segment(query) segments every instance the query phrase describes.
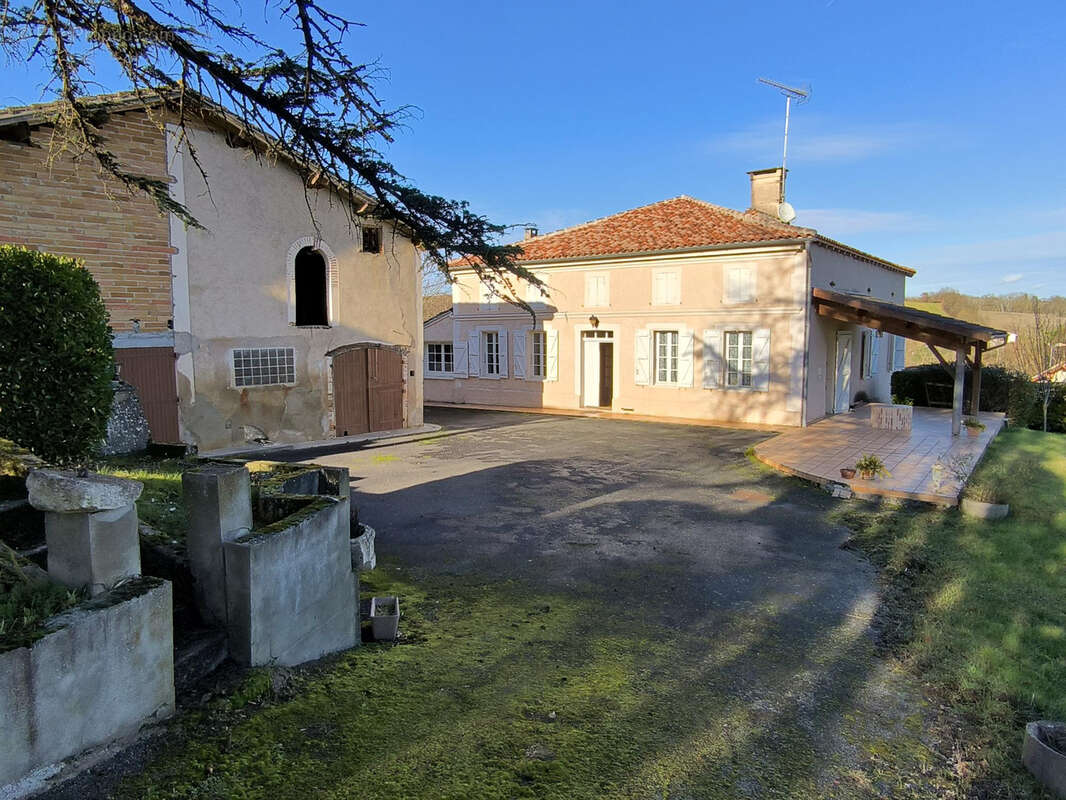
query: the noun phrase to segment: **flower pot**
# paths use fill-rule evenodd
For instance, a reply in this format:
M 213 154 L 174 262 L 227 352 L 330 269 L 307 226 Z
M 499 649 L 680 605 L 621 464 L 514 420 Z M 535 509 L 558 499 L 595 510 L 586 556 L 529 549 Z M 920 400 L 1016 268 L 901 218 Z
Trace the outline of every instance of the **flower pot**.
M 373 636 L 376 641 L 392 641 L 397 638 L 398 630 L 398 621 L 400 616 L 398 598 L 394 596 L 387 597 L 373 597 L 371 601 L 370 616 Z
M 1039 782 L 1060 797 L 1066 797 L 1066 756 L 1050 743 L 1061 742 L 1066 733 L 1066 725 L 1056 722 L 1038 721 L 1026 724 L 1022 755 L 1022 763 Z
M 964 426 L 968 436 L 975 437 L 979 435 L 982 429 L 976 427 Z
M 856 470 L 852 468 L 841 468 L 840 473 L 841 477 L 849 480 L 854 478 L 856 474 Z
M 1009 512 L 1009 504 L 999 504 L 983 502 L 969 498 L 963 497 L 960 504 L 961 509 L 964 515 L 974 518 L 988 520 L 995 520 L 1002 519 L 1008 516 Z
M 876 473 L 872 470 L 859 470 L 858 473 L 860 479 L 865 480 L 874 480 L 876 477 Z

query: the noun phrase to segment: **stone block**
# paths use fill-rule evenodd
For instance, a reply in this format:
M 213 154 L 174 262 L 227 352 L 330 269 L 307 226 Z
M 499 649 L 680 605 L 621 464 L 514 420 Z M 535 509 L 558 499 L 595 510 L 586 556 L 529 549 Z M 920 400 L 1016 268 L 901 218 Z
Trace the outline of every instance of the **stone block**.
M 170 583 L 156 579 L 142 579 L 105 598 L 114 602 L 93 601 L 97 607 L 81 607 L 52 621 L 56 629 L 29 647 L 0 652 L 0 787 L 13 783 L 32 771 L 135 732 L 142 724 L 170 716 L 174 710 L 172 592 Z
M 198 607 L 205 620 L 224 626 L 227 618 L 225 587 L 226 579 L 223 544 L 250 532 L 252 525 L 252 511 L 250 493 L 250 477 L 247 469 L 239 464 L 209 463 L 185 472 L 182 477 L 184 499 L 189 518 L 187 549 Z
M 77 472 L 46 469 L 32 471 L 26 478 L 29 502 L 39 510 L 62 513 L 94 512 L 122 508 L 134 503 L 141 495 L 143 484 L 136 481 L 92 473 L 80 476 Z
M 352 568 L 357 571 L 366 570 L 372 570 L 376 568 L 376 558 L 375 545 L 376 533 L 374 529 L 369 526 L 360 524 L 352 529 L 352 534 L 359 533 L 351 537 L 351 556 Z
M 148 446 L 150 435 L 149 427 L 135 387 L 122 381 L 112 381 L 113 399 L 104 442 L 101 448 L 101 455 L 115 455 L 137 453 L 144 451 Z
M 872 428 L 877 429 L 899 431 L 910 431 L 912 427 L 913 407 L 906 405 L 901 405 L 874 403 L 870 405 L 870 419 Z
M 45 516 L 48 573 L 55 580 L 73 588 L 89 587 L 91 593 L 98 594 L 122 579 L 141 574 L 137 511 L 133 503 L 124 507 L 90 513 L 67 513 L 47 512 Z
M 303 510 L 261 531 L 256 531 L 225 544 L 226 582 L 230 655 L 241 663 L 294 665 L 358 645 L 359 635 L 356 573 L 352 571 L 349 534 L 349 500 L 324 495 Z

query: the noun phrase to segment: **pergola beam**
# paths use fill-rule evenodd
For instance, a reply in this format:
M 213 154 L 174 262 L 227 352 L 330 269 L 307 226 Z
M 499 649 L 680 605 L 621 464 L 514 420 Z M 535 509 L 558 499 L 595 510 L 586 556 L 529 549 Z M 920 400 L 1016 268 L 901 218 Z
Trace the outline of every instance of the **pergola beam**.
M 855 324 L 922 342 L 928 345 L 935 345 L 954 350 L 961 346 L 965 347 L 969 345 L 968 341 L 959 337 L 923 330 L 914 324 L 891 320 L 877 319 L 864 312 L 857 312 L 853 309 L 846 309 L 818 302 L 817 307 L 819 316 L 851 324 Z

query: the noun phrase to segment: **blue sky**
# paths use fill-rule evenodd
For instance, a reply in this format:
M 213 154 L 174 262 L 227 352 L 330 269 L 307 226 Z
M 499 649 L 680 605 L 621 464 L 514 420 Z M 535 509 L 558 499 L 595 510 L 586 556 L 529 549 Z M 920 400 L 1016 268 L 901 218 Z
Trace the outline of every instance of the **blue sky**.
M 1024 291 L 1045 295 L 1066 294 L 1066 13 L 1062 2 L 864 2 L 843 0 L 743 3 L 439 3 L 401 3 L 332 3 L 333 8 L 367 25 L 350 34 L 350 49 L 361 61 L 378 59 L 388 72 L 379 90 L 387 105 L 411 104 L 418 109 L 387 153 L 401 170 L 427 191 L 470 201 L 475 209 L 502 223 L 538 222 L 543 232 L 681 194 L 744 209 L 749 199 L 746 171 L 779 165 L 784 101 L 779 93 L 755 83 L 758 75 L 813 87 L 812 101 L 793 110 L 788 198 L 800 214 L 795 222 L 920 271 L 907 287 L 910 295 L 948 285 L 969 293 Z M 45 75 L 39 65 L 5 65 L 0 97 L 2 104 L 39 100 Z M 245 1 L 246 25 L 261 31 L 270 29 L 269 8 Z M 122 88 L 104 68 L 99 74 L 107 89 Z M 292 36 L 275 25 L 272 35 L 286 42 Z

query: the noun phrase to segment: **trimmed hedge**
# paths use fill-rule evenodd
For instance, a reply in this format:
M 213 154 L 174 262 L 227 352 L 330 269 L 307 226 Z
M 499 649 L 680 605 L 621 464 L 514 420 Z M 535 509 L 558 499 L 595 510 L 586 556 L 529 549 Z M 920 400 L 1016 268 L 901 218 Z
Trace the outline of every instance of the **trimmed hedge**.
M 108 316 L 93 276 L 76 260 L 7 245 L 0 246 L 0 436 L 17 442 L 51 463 L 66 463 L 84 460 L 96 450 L 104 438 L 113 395 L 111 383 L 115 373 Z
M 1013 425 L 1038 429 L 1042 429 L 1043 418 L 1038 385 L 1033 383 L 1027 375 L 1000 367 L 992 366 L 982 368 L 982 379 L 980 411 L 1005 412 Z M 951 389 L 942 386 L 952 386 L 953 380 L 941 366 L 934 364 L 910 367 L 894 372 L 891 379 L 892 395 L 898 402 L 909 402 L 917 406 L 925 406 L 945 395 L 950 403 Z M 1054 385 L 1048 415 L 1048 431 L 1066 431 L 1066 385 Z M 968 406 L 970 394 L 970 369 L 967 368 L 964 401 Z

